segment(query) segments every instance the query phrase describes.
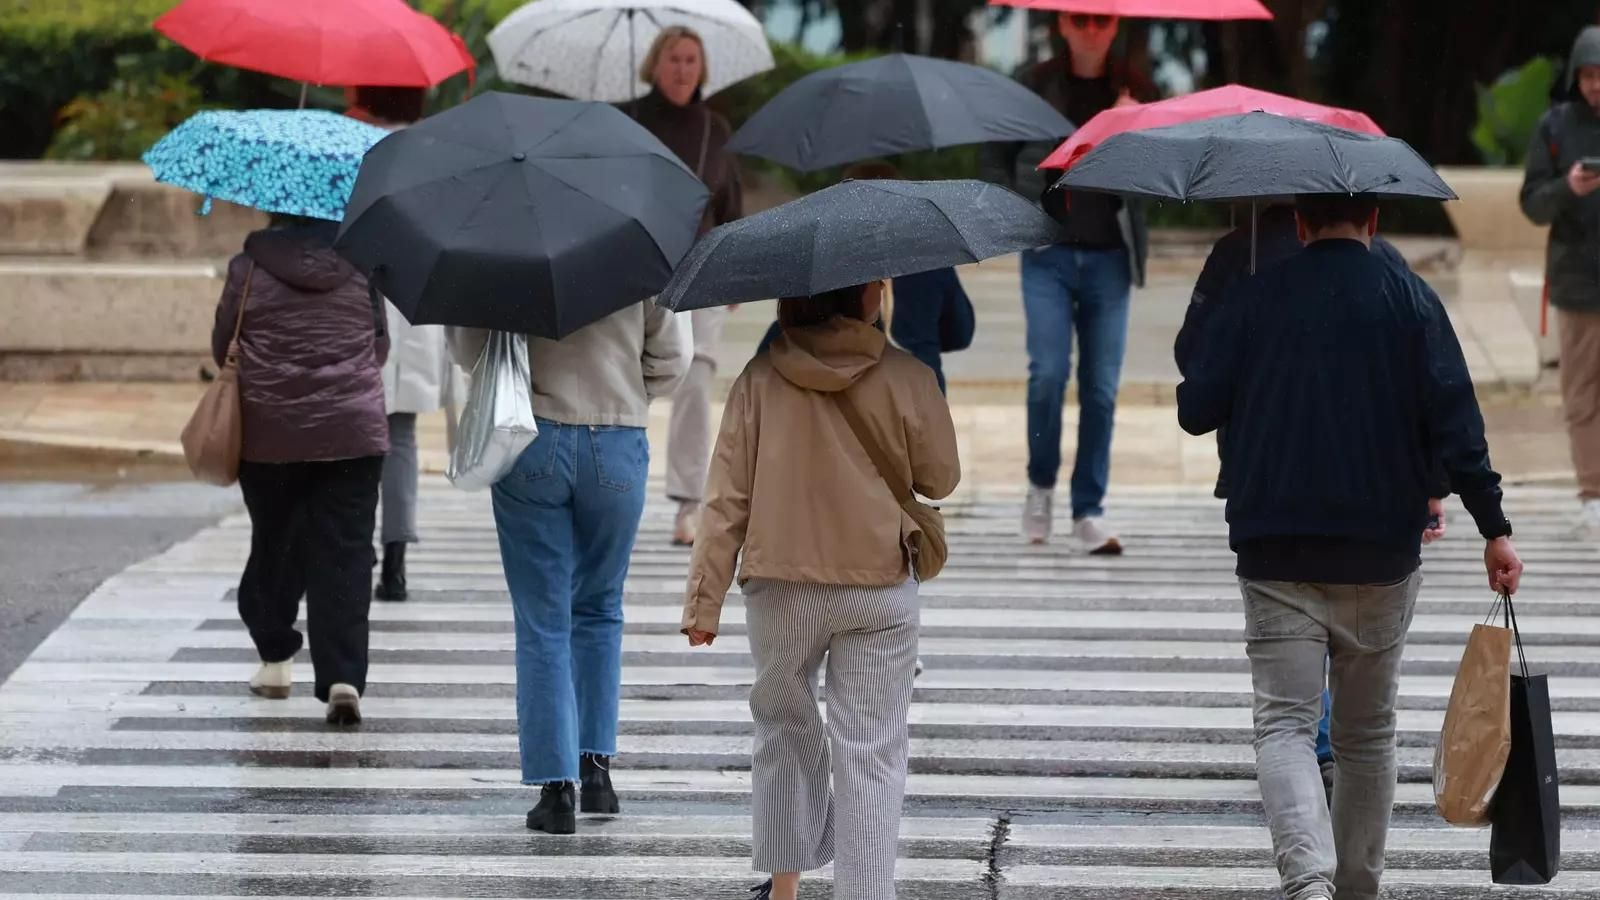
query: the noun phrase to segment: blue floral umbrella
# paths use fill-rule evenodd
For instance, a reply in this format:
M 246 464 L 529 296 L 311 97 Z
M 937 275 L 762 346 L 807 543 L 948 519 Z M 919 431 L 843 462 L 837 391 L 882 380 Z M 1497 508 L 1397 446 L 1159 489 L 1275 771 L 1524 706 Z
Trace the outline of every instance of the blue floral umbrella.
M 387 135 L 387 131 L 346 116 L 322 110 L 249 110 L 245 111 L 204 111 L 191 116 L 144 154 L 143 160 L 155 173 L 157 180 L 191 190 L 206 197 L 200 214 L 207 214 L 214 198 L 266 211 L 341 221 L 365 152 Z

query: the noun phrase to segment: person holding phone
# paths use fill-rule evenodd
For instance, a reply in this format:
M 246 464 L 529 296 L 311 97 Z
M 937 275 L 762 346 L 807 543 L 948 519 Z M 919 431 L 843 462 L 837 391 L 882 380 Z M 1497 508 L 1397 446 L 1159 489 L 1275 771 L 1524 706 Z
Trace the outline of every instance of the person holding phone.
M 1547 111 L 1537 127 L 1528 152 L 1521 201 L 1523 212 L 1534 224 L 1550 226 L 1547 249 L 1546 284 L 1550 304 L 1556 308 L 1560 347 L 1560 378 L 1571 453 L 1580 486 L 1579 532 L 1600 539 L 1600 26 L 1590 26 L 1579 33 L 1570 56 L 1566 98 Z

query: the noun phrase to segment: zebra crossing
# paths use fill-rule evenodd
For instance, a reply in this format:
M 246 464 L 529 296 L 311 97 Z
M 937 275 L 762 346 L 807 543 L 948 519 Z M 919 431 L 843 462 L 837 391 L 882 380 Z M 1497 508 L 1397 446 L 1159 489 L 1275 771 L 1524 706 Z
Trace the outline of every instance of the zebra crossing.
M 646 512 L 628 583 L 620 755 L 614 772 L 624 815 L 585 818 L 572 838 L 528 833 L 521 821 L 536 792 L 518 784 L 511 623 L 486 496 L 427 481 L 420 502 L 424 541 L 411 553 L 411 602 L 373 605 L 371 684 L 359 730 L 330 730 L 309 692 L 309 664 L 291 701 L 261 701 L 244 688 L 255 658 L 231 602 L 247 548 L 248 521 L 236 517 L 106 582 L 0 688 L 0 897 L 512 897 L 575 900 L 742 897 L 755 879 L 749 869 L 750 668 L 741 604 L 731 598 L 717 644 L 692 651 L 677 630 L 687 552 L 668 546 L 672 511 L 656 500 Z M 1220 504 L 1198 493 L 1128 490 L 1113 499 L 1114 519 L 1132 549 L 1122 560 L 1076 556 L 1063 546 L 1023 547 L 1015 536 L 1019 496 L 971 490 L 949 506 L 953 554 L 947 574 L 923 589 L 922 675 L 911 715 L 912 757 L 899 869 L 901 900 L 1279 898 L 1253 774 L 1247 665 Z M 1513 488 L 1508 506 L 1529 571 L 1519 608 L 1531 663 L 1551 674 L 1566 815 L 1564 875 L 1532 896 L 1600 897 L 1600 545 L 1568 534 L 1566 492 Z M 1445 543 L 1426 552 L 1424 588 L 1406 657 L 1399 716 L 1401 777 L 1386 896 L 1409 898 L 1500 897 L 1487 878 L 1487 833 L 1444 828 L 1431 809 L 1431 752 L 1466 632 L 1489 608 L 1477 537 L 1458 510 Z M 802 896 L 826 897 L 826 872 Z

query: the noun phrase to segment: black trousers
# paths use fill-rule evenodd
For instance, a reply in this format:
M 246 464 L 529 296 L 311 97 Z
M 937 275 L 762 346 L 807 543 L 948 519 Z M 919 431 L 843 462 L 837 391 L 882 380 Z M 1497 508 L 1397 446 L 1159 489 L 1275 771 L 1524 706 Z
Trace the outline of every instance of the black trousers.
M 293 658 L 305 643 L 296 626 L 301 596 L 305 596 L 316 697 L 326 703 L 331 685 L 344 682 L 365 693 L 368 662 L 369 616 L 374 549 L 372 541 L 383 461 L 381 456 L 336 461 L 272 464 L 242 462 L 239 480 L 252 525 L 251 553 L 238 590 L 239 612 L 264 662 L 279 662 Z

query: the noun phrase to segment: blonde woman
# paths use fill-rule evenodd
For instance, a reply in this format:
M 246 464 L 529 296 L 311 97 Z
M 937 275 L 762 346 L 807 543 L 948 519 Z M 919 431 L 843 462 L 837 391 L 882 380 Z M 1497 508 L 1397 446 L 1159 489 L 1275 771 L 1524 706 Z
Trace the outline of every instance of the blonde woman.
M 725 149 L 733 131 L 726 119 L 706 106 L 700 94 L 709 74 L 703 39 L 691 28 L 676 26 L 661 30 L 642 64 L 640 78 L 653 86 L 649 94 L 624 108 L 628 113 L 665 143 L 709 188 L 713 194 L 705 209 L 700 233 L 742 216 L 742 192 L 736 158 Z M 672 540 L 679 545 L 693 544 L 705 485 L 712 438 L 711 397 L 716 371 L 716 352 L 727 310 L 718 308 L 692 312 L 694 359 L 688 378 L 673 395 L 667 445 L 667 495 L 679 505 Z
M 755 890 L 759 899 L 796 900 L 801 873 L 834 863 L 834 900 L 893 900 L 895 863 L 908 757 L 908 714 L 917 655 L 919 609 L 916 567 L 907 547 L 915 532 L 872 457 L 875 452 L 923 497 L 947 497 L 959 482 L 959 462 L 952 418 L 931 368 L 892 346 L 877 327 L 885 284 L 879 282 L 779 303 L 783 332 L 768 352 L 751 361 L 731 390 L 711 467 L 702 532 L 691 564 L 682 627 L 693 647 L 713 643 L 737 563 L 756 678 L 750 702 L 756 729 L 753 762 L 753 866 L 773 879 Z M 817 714 L 817 675 L 826 659 L 828 722 Z

